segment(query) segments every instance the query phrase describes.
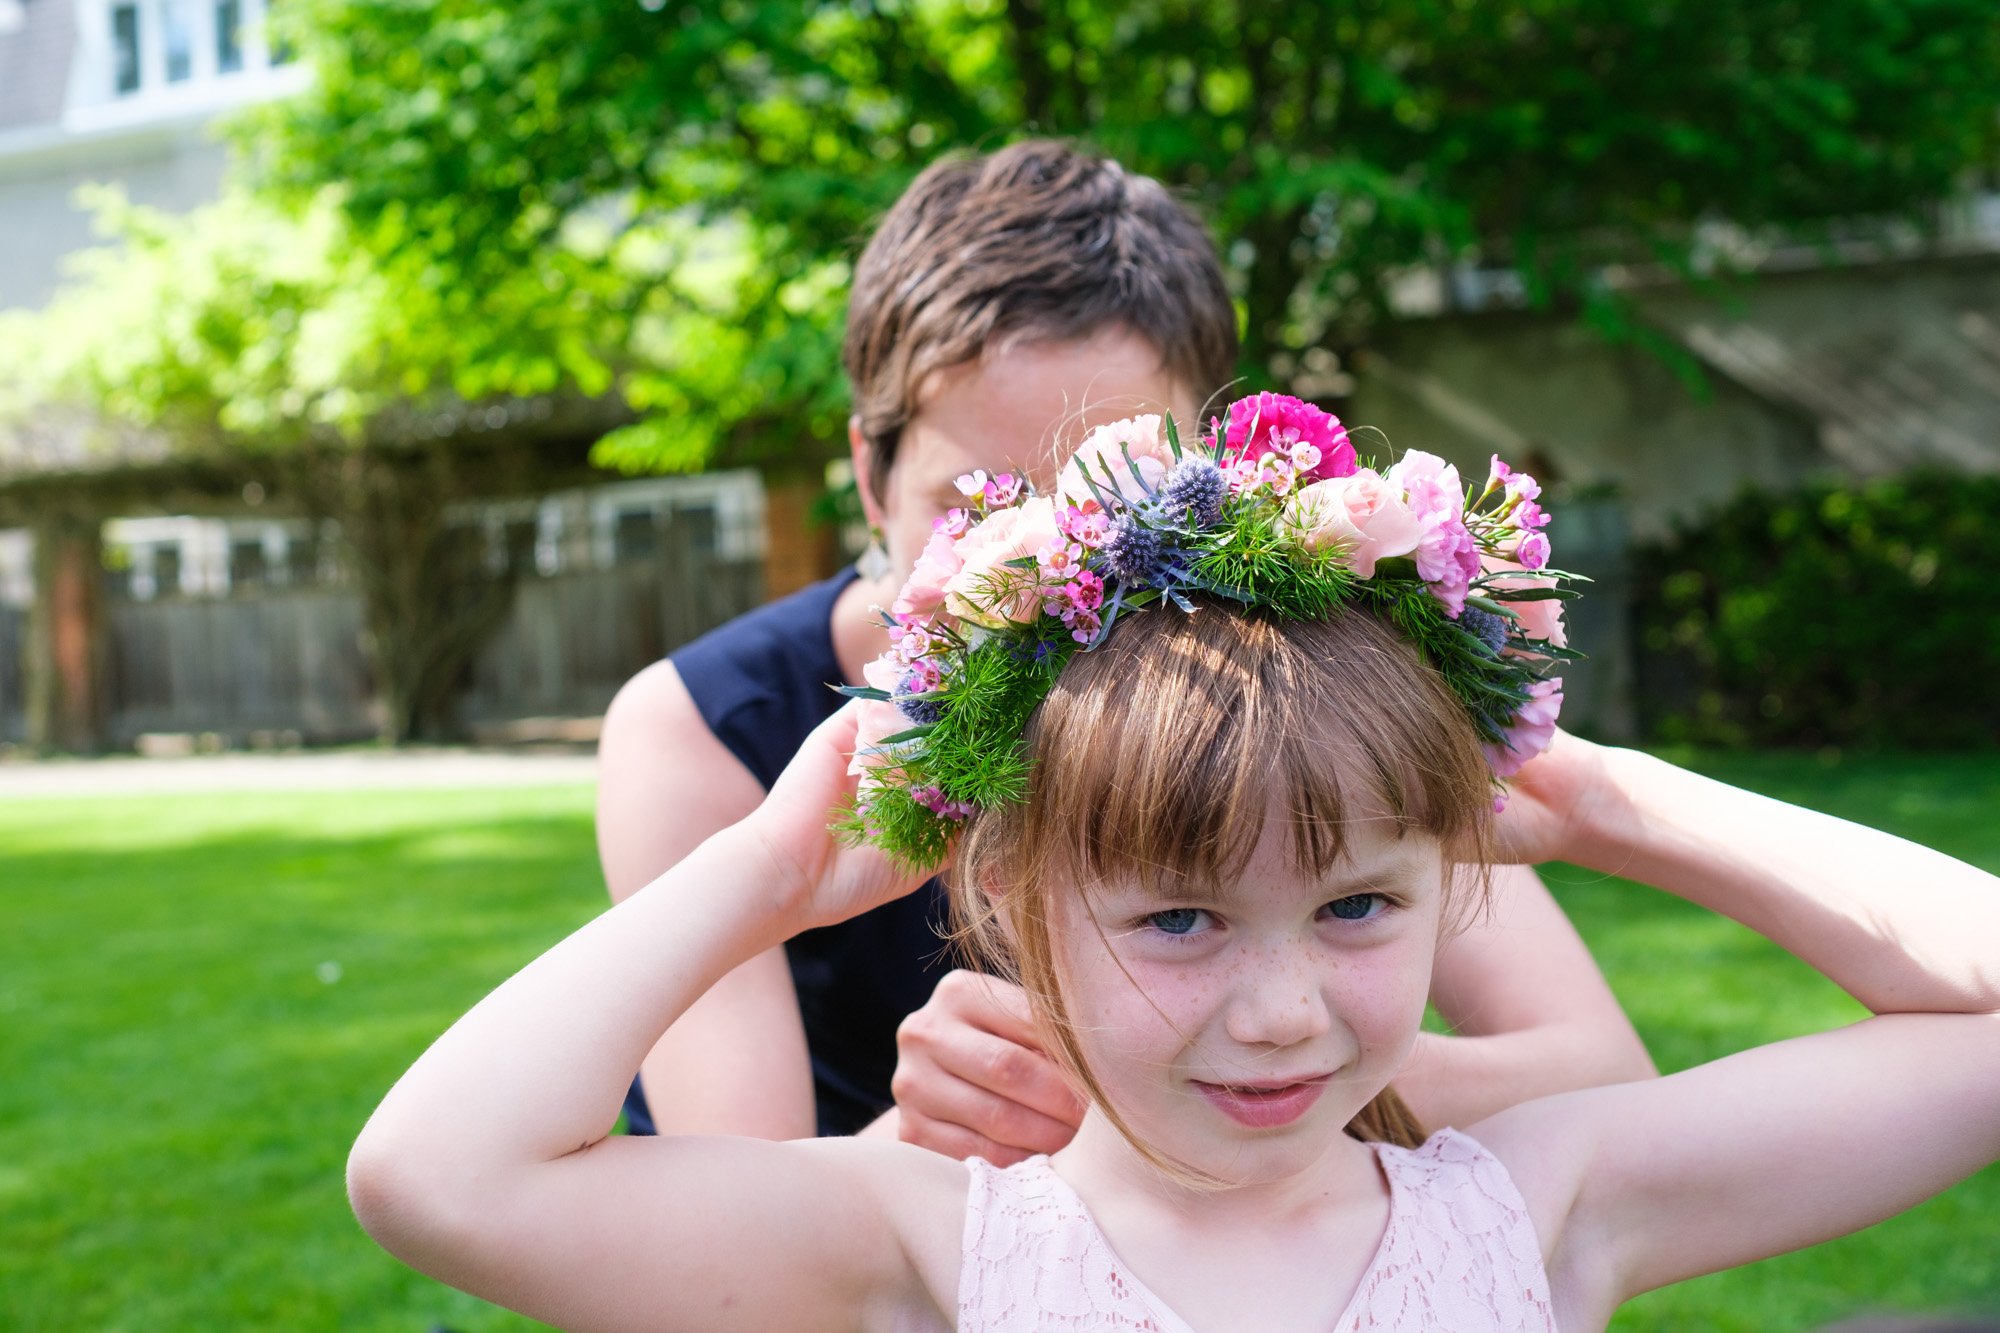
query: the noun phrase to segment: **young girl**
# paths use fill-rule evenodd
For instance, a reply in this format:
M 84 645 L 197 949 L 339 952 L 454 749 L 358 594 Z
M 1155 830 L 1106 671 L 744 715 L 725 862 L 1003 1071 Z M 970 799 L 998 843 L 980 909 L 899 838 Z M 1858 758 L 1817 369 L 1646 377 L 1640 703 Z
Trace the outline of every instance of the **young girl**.
M 816 730 L 757 810 L 494 991 L 417 1062 L 365 1128 L 348 1167 L 356 1213 L 386 1248 L 445 1281 L 563 1327 L 726 1329 L 1588 1329 L 1640 1291 L 1841 1235 L 1913 1205 L 2000 1155 L 2000 894 L 1992 876 L 1889 836 L 1724 787 L 1647 757 L 1554 734 L 1548 664 L 1562 656 L 1531 483 L 1502 469 L 1468 502 L 1453 471 L 1418 453 L 1378 475 L 1279 401 L 1235 416 L 1204 458 L 1162 454 L 1144 425 L 1094 441 L 1056 499 L 1022 499 L 1012 478 L 968 478 L 976 509 L 921 562 L 874 689 Z M 908 893 L 945 846 L 968 935 L 1018 979 L 1090 1108 L 1067 1148 L 1002 1170 L 887 1141 L 608 1138 L 632 1065 L 705 988 L 756 951 Z M 1388 1088 L 1416 1040 L 1437 948 L 1475 906 L 1446 866 L 1477 856 L 1504 863 L 1558 858 L 1650 883 L 1744 921 L 1820 969 L 1878 1015 L 1850 1028 L 1759 1049 L 1664 1079 L 1554 1095 L 1424 1140 Z M 850 846 L 828 835 L 828 811 L 849 801 Z M 1513 773 L 1496 819 L 1492 773 Z

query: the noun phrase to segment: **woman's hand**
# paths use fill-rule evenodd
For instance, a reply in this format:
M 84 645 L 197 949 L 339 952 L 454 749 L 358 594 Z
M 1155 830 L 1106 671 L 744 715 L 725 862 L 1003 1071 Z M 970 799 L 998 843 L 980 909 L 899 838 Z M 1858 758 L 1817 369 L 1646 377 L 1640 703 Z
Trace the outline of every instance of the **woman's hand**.
M 856 780 L 847 772 L 856 743 L 857 703 L 849 702 L 811 732 L 757 810 L 736 827 L 768 856 L 780 905 L 800 930 L 833 924 L 910 893 L 935 872 L 899 865 L 872 846 L 843 846 L 828 826 L 840 808 L 854 796 Z
M 897 1031 L 898 1063 L 890 1086 L 899 1111 L 898 1132 L 903 1140 L 961 1160 L 976 1155 L 997 1166 L 1009 1166 L 1037 1153 L 1054 1153 L 1068 1144 L 1083 1116 L 1086 1105 L 1040 1045 L 1025 992 L 1005 980 L 956 969 L 942 977 L 926 1005 L 903 1020 Z
M 1624 800 L 1605 761 L 1606 749 L 1558 729 L 1548 750 L 1530 761 L 1507 784 L 1506 804 L 1494 823 L 1495 840 L 1490 859 L 1497 864 L 1534 864 L 1548 860 L 1578 860 L 1595 828 Z

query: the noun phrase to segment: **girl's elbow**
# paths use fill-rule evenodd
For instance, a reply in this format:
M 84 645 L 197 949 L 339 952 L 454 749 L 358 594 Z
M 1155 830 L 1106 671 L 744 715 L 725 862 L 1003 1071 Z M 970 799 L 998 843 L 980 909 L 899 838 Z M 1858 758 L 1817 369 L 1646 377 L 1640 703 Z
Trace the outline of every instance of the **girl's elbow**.
M 392 1133 L 373 1120 L 362 1132 L 350 1152 L 346 1167 L 346 1186 L 351 1209 L 364 1231 L 388 1252 L 419 1270 L 432 1271 L 439 1257 L 438 1250 L 458 1229 L 453 1220 L 471 1214 L 460 1188 L 433 1168 L 437 1152 Z

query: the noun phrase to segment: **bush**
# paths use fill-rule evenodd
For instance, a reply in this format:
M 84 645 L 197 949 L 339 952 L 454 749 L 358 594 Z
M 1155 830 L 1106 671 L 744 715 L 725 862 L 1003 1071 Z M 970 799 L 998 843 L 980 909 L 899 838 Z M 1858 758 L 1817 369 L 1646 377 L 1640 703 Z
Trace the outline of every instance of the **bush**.
M 1821 482 L 1789 495 L 1747 494 L 1664 545 L 1634 553 L 1642 668 L 1641 706 L 1649 732 L 1658 739 L 1734 744 L 1948 747 L 2000 742 L 2000 478 L 1928 473 L 1867 482 Z

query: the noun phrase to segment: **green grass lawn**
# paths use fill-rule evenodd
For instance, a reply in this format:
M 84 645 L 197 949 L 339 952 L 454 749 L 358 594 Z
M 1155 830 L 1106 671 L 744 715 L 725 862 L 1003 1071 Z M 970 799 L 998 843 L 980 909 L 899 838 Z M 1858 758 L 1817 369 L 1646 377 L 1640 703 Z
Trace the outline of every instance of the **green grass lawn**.
M 347 1145 L 383 1091 L 426 1043 L 493 984 L 600 907 L 587 789 L 0 802 L 0 1326 L 9 1329 L 501 1329 L 525 1324 L 409 1272 L 376 1249 L 351 1221 L 339 1176 Z M 1855 1017 L 1851 1001 L 1747 932 L 1651 892 L 1557 867 L 1550 874 L 1665 1070 Z M 1798 1330 L 1862 1308 L 2000 1308 L 2000 1172 L 1990 1171 L 1909 1215 L 1837 1244 L 1652 1295 L 1620 1315 L 1619 1330 Z M 1763 756 L 1701 762 L 1720 777 L 1881 825 L 2000 870 L 2000 756 L 1848 761 Z

